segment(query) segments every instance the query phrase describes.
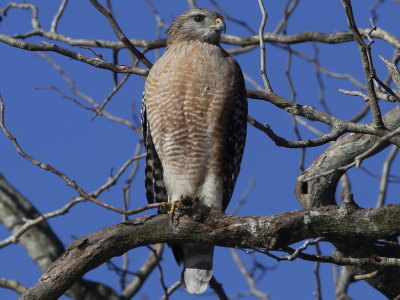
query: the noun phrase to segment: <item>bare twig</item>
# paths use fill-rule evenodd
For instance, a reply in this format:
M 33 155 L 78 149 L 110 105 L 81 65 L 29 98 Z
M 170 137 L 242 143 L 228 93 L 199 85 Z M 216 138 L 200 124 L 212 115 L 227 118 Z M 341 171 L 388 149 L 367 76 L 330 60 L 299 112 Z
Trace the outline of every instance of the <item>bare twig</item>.
M 396 65 L 395 61 L 391 60 L 393 61 L 386 60 L 384 57 L 380 56 L 379 57 L 386 65 L 389 71 L 389 73 L 397 89 L 397 94 L 400 90 L 400 73 Z M 395 56 L 395 60 L 400 58 L 396 58 Z
M 261 13 L 262 13 L 262 18 L 261 23 L 259 29 L 259 34 L 260 56 L 260 61 L 261 71 L 260 69 L 261 76 L 263 80 L 265 89 L 268 92 L 272 92 L 272 89 L 270 83 L 266 74 L 265 59 L 265 47 L 264 34 L 264 30 L 266 22 L 268 16 L 265 9 L 264 5 L 263 0 L 258 0 L 259 5 Z
M 322 300 L 322 291 L 321 287 L 320 268 L 320 262 L 316 262 L 313 271 L 314 275 L 316 284 L 315 299 L 318 300 Z M 317 255 L 321 255 L 321 252 L 318 244 L 315 245 L 316 253 Z
M 146 154 L 141 154 L 139 155 L 135 155 L 125 162 L 116 173 L 114 176 L 108 178 L 107 182 L 95 191 L 90 194 L 94 196 L 95 197 L 97 197 L 106 190 L 108 189 L 115 184 L 122 175 L 131 164 L 136 162 L 140 159 L 146 157 Z
M 236 249 L 231 249 L 231 253 L 234 260 L 240 271 L 244 277 L 250 289 L 249 293 L 254 296 L 264 300 L 268 300 L 269 296 L 265 293 L 260 291 L 256 286 L 255 280 L 254 279 L 250 274 L 247 269 L 244 265 L 239 256 Z
M 368 95 L 366 95 L 360 91 L 352 91 L 341 89 L 337 90 L 341 93 L 342 93 L 346 95 L 353 96 L 357 96 L 362 98 L 366 101 L 370 100 L 369 99 Z
M 91 98 L 83 93 L 84 92 L 79 91 L 75 83 L 57 63 L 55 63 L 53 59 L 47 55 L 40 52 L 38 52 L 37 55 L 45 59 L 61 76 L 68 84 L 70 86 L 71 90 L 74 94 L 78 96 L 88 103 L 93 106 L 93 109 L 84 107 L 85 109 L 89 109 L 95 112 L 99 105 Z M 133 125 L 129 120 L 117 117 L 111 114 L 107 110 L 102 109 L 101 113 L 105 117 L 111 121 L 123 124 L 127 126 L 134 131 L 141 135 L 141 129 Z M 67 99 L 71 98 L 67 96 L 61 91 L 57 87 L 56 91 L 60 93 L 60 95 Z M 70 101 L 81 103 L 74 99 Z M 82 104 L 77 104 L 80 105 Z
M 263 89 L 258 83 L 258 82 L 251 77 L 246 73 L 243 73 L 243 74 L 245 81 L 246 81 L 252 85 L 252 86 L 258 90 L 262 91 Z
M 372 278 L 377 276 L 379 272 L 379 268 L 378 270 L 376 270 L 372 272 L 365 274 L 358 275 L 354 275 L 353 279 L 357 281 L 360 280 L 364 280 Z
M 96 108 L 96 112 L 94 116 L 91 119 L 93 120 L 97 115 L 101 115 L 103 113 L 103 109 L 115 94 L 116 93 L 119 91 L 122 86 L 126 83 L 130 76 L 130 74 L 126 74 L 121 81 L 119 81 L 117 85 L 115 85 L 112 91 L 104 100 L 101 104 L 101 105 Z
M 301 118 L 296 116 L 296 121 L 301 125 L 307 129 L 311 132 L 320 137 L 324 135 L 325 134 L 313 126 L 308 122 L 305 120 Z
M 316 76 L 317 82 L 319 89 L 319 102 L 324 109 L 325 113 L 332 114 L 331 110 L 329 108 L 328 104 L 326 103 L 324 94 L 325 90 L 324 82 L 323 82 L 321 74 L 322 73 L 321 69 L 317 66 L 321 65 L 319 61 L 319 50 L 318 46 L 314 43 L 312 44 L 313 48 L 314 55 L 313 59 L 315 67 Z
M 118 208 L 100 201 L 91 195 L 86 192 L 74 181 L 67 176 L 63 173 L 56 169 L 50 164 L 45 164 L 37 160 L 23 151 L 17 140 L 7 129 L 4 122 L 4 104 L 0 95 L 0 127 L 7 136 L 13 143 L 19 154 L 32 163 L 37 166 L 44 170 L 49 171 L 62 179 L 66 184 L 74 189 L 78 192 L 81 197 L 107 209 L 111 210 L 118 213 L 123 214 L 130 215 L 139 213 L 149 209 L 161 207 L 161 203 L 154 203 L 142 206 L 136 209 L 128 210 L 120 209 Z
M 395 136 L 400 134 L 400 127 L 395 130 L 391 132 L 390 132 L 384 136 L 372 147 L 360 155 L 355 158 L 355 163 L 358 168 L 363 160 L 364 159 L 369 156 L 376 151 L 385 143 Z
M 21 294 L 23 293 L 28 289 L 18 281 L 8 279 L 4 278 L 0 278 L 0 287 L 1 287 L 13 290 L 18 293 Z
M 274 32 L 274 33 L 278 34 L 279 33 L 285 28 L 287 27 L 287 23 L 290 17 L 295 10 L 299 2 L 298 0 L 288 0 L 285 6 L 284 11 L 284 15 L 282 19 L 275 29 Z
M 71 201 L 61 208 L 52 212 L 44 214 L 39 217 L 35 219 L 29 220 L 25 220 L 25 222 L 18 230 L 14 232 L 14 234 L 7 238 L 1 241 L 0 242 L 0 248 L 2 248 L 10 244 L 18 242 L 18 238 L 30 228 L 39 223 L 45 220 L 67 213 L 71 207 L 78 203 L 85 201 L 85 199 L 81 198 L 77 199 L 75 199 Z
M 382 179 L 382 176 L 372 171 L 365 167 L 361 166 L 360 169 L 368 175 L 375 179 L 380 180 Z M 400 176 L 393 175 L 389 175 L 388 182 L 389 183 L 395 183 L 399 184 L 400 182 Z
M 353 33 L 356 41 L 359 47 L 361 57 L 362 61 L 365 78 L 367 85 L 368 94 L 370 107 L 373 117 L 373 121 L 375 126 L 379 128 L 384 128 L 381 112 L 378 104 L 373 81 L 376 76 L 371 56 L 371 50 L 370 45 L 372 41 L 368 44 L 365 43 L 356 25 L 352 9 L 351 0 L 341 0 L 346 12 L 349 27 Z M 375 25 L 370 31 L 371 32 L 376 29 Z M 369 37 L 369 34 L 366 35 Z
M 376 88 L 375 93 L 376 91 L 376 96 L 380 99 L 390 102 L 396 102 L 400 101 L 397 96 L 395 97 L 389 94 L 389 95 L 382 92 L 383 91 L 379 88 Z M 339 89 L 338 91 L 344 94 L 352 96 L 358 96 L 362 98 L 366 101 L 369 101 L 369 96 L 359 91 L 350 91 L 342 89 Z
M 68 2 L 68 0 L 62 0 L 62 1 L 58 10 L 52 21 L 50 29 L 50 33 L 56 33 L 57 31 L 58 24 L 63 14 L 65 9 Z
M 308 56 L 301 52 L 297 51 L 292 48 L 291 49 L 292 54 L 293 54 L 307 62 L 312 63 L 318 71 L 329 77 L 340 79 L 346 79 L 348 80 L 361 89 L 366 89 L 365 85 L 364 85 L 352 75 L 347 73 L 338 73 L 330 71 L 318 61 L 317 57 L 312 57 Z M 273 44 L 275 47 L 286 50 L 288 46 L 277 44 Z
M 32 11 L 32 18 L 31 20 L 32 28 L 39 31 L 41 30 L 41 26 L 40 24 L 38 15 L 39 13 L 37 6 L 27 3 L 17 3 L 11 2 L 7 4 L 7 5 L 4 9 L 0 10 L 1 13 L 5 16 L 6 16 L 9 9 L 12 8 L 28 9 Z
M 376 21 L 378 20 L 378 16 L 377 11 L 379 7 L 383 4 L 385 0 L 377 0 L 370 8 L 371 15 L 375 22 Z
M 340 126 L 335 126 L 330 133 L 324 134 L 320 137 L 312 140 L 292 141 L 287 140 L 275 134 L 272 130 L 268 124 L 262 124 L 250 116 L 248 116 L 248 121 L 251 125 L 267 134 L 275 143 L 276 145 L 285 147 L 290 148 L 303 148 L 320 146 L 321 145 L 337 139 L 340 136 L 347 130 L 339 125 Z
M 287 79 L 289 85 L 291 96 L 292 101 L 296 103 L 296 97 L 297 95 L 294 86 L 291 74 L 292 60 L 292 50 L 290 46 L 287 47 L 288 56 L 287 63 L 285 71 L 285 75 Z M 297 122 L 295 115 L 291 115 L 292 124 L 294 133 L 296 137 L 298 140 L 302 140 L 302 138 Z M 304 169 L 304 164 L 306 152 L 305 153 L 305 148 L 300 148 L 301 153 L 300 158 L 299 168 L 302 172 Z M 286 26 L 282 32 L 286 33 Z
M 385 202 L 387 193 L 388 185 L 388 181 L 390 173 L 390 171 L 393 161 L 397 154 L 399 149 L 397 146 L 392 146 L 392 148 L 390 151 L 388 156 L 383 165 L 382 170 L 382 174 L 379 187 L 379 193 L 376 206 L 378 208 L 383 206 Z
M 161 256 L 164 247 L 163 244 L 156 244 L 154 247 L 154 251 L 150 251 L 149 255 L 140 268 L 136 273 L 136 275 L 132 281 L 125 288 L 122 293 L 123 299 L 129 299 L 138 292 L 148 277 L 152 272 Z
M 162 39 L 161 38 L 162 29 L 167 29 L 168 27 L 168 25 L 163 21 L 161 16 L 157 9 L 152 1 L 153 0 L 145 0 L 145 1 L 148 5 L 156 21 L 156 34 L 155 36 L 156 40 Z M 155 56 L 157 60 L 160 56 L 160 53 L 159 49 L 155 49 Z
M 165 294 L 159 299 L 162 300 L 168 300 L 168 297 L 172 294 L 173 294 L 174 291 L 178 289 L 181 285 L 182 284 L 180 280 L 177 281 L 169 287 L 166 293 L 167 294 Z
M 336 300 L 350 300 L 352 299 L 347 296 L 347 293 L 349 286 L 353 281 L 354 276 L 350 270 L 346 267 L 342 267 L 339 280 L 336 283 L 336 287 L 335 292 L 336 296 Z
M 151 250 L 151 251 L 154 255 L 156 259 L 155 260 L 155 264 L 159 271 L 159 277 L 162 289 L 164 290 L 164 296 L 166 300 L 168 300 L 170 295 L 171 295 L 167 286 L 166 285 L 164 278 L 164 272 L 162 267 L 160 263 L 160 256 L 157 254 L 159 254 L 155 248 L 148 246 L 146 247 Z
M 299 247 L 289 256 L 284 256 L 280 258 L 283 260 L 287 260 L 291 261 L 294 260 L 299 257 L 299 255 L 311 245 L 317 245 L 319 242 L 324 240 L 324 238 L 322 237 L 317 238 L 312 240 L 307 240 L 303 245 Z
M 302 253 L 300 253 L 296 256 L 304 260 L 317 262 L 330 263 L 343 266 L 355 265 L 356 266 L 362 266 L 367 264 L 370 265 L 374 265 L 383 267 L 396 266 L 400 266 L 400 259 L 398 258 L 379 257 L 369 258 L 353 258 L 345 257 L 329 256 L 317 255 Z M 296 250 L 292 248 L 288 247 L 284 250 L 290 254 L 294 254 Z M 284 256 L 279 258 L 278 260 L 288 260 L 288 258 L 292 256 Z M 262 249 L 260 252 L 266 254 Z
M 76 197 L 61 208 L 51 212 L 44 214 L 40 216 L 35 219 L 25 220 L 24 224 L 15 232 L 9 237 L 1 241 L 0 242 L 0 248 L 4 247 L 12 243 L 18 242 L 18 238 L 30 228 L 39 223 L 45 220 L 53 218 L 62 215 L 66 213 L 74 206 L 79 203 L 88 200 L 83 197 Z M 90 194 L 93 197 L 97 197 L 103 192 L 108 189 L 117 182 L 117 181 L 125 171 L 132 162 L 144 157 L 144 155 L 133 157 L 126 162 L 125 162 L 114 176 L 109 178 L 106 183 L 95 191 Z M 139 209 L 138 213 L 147 210 L 144 206 Z M 155 206 L 151 205 L 147 209 L 156 208 L 160 206 L 158 205 Z M 126 210 L 127 212 L 130 210 Z
M 150 69 L 152 67 L 152 63 L 138 50 L 136 48 L 127 38 L 115 20 L 111 13 L 95 0 L 89 0 L 94 7 L 101 13 L 106 17 L 112 28 L 118 37 L 124 45 L 128 48 L 130 52 L 136 56 L 146 67 Z
M 96 109 L 92 107 L 87 106 L 81 103 L 75 99 L 68 96 L 63 93 L 60 89 L 55 86 L 51 86 L 49 87 L 37 87 L 36 90 L 53 90 L 60 94 L 62 97 L 70 101 L 87 110 L 94 112 L 96 112 Z
M 236 215 L 244 204 L 247 202 L 249 195 L 254 189 L 256 185 L 255 179 L 252 177 L 250 177 L 249 180 L 248 184 L 245 189 L 240 196 L 239 200 L 236 205 L 232 210 L 232 214 Z

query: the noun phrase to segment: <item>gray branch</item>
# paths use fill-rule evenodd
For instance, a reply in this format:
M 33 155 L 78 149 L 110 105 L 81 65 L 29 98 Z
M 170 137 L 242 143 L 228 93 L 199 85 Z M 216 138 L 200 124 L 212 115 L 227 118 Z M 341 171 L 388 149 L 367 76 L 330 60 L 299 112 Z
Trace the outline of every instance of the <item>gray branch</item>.
M 326 241 L 353 241 L 357 239 L 373 240 L 400 235 L 400 223 L 391 221 L 400 218 L 400 206 L 394 206 L 368 210 L 358 209 L 350 211 L 345 208 L 333 207 L 311 210 L 296 211 L 267 217 L 242 217 L 227 215 L 217 211 L 195 205 L 191 213 L 197 212 L 190 217 L 186 215 L 172 221 L 170 215 L 143 216 L 111 227 L 105 228 L 77 240 L 71 246 L 58 260 L 53 263 L 40 279 L 38 284 L 22 295 L 19 299 L 55 299 L 61 295 L 87 272 L 97 267 L 114 256 L 118 256 L 136 247 L 163 242 L 181 243 L 188 242 L 203 243 L 229 247 L 260 249 L 278 249 L 307 238 L 324 237 Z M 356 260 L 358 264 L 365 264 L 380 265 L 379 260 L 385 261 L 385 265 L 390 262 L 400 265 L 400 260 L 389 258 L 372 258 L 364 260 Z
M 382 141 L 381 137 L 365 134 L 353 134 L 341 137 L 336 141 L 331 143 L 328 149 L 321 154 L 311 165 L 311 166 L 298 176 L 295 187 L 296 195 L 303 208 L 307 208 L 318 207 L 336 204 L 335 194 L 340 177 L 351 167 L 355 166 L 358 158 L 366 155 L 371 156 L 386 148 L 390 143 Z M 393 298 L 400 293 L 398 282 L 400 274 L 400 267 L 395 268 L 383 268 L 374 278 L 366 279 L 367 282 L 390 298 Z M 333 243 L 338 250 L 337 255 L 346 257 L 348 256 L 361 257 L 380 255 L 384 251 L 375 246 L 370 242 L 362 242 L 358 239 L 354 239 L 354 244 Z M 384 116 L 383 120 L 386 127 L 394 130 L 400 126 L 400 106 L 398 106 Z M 351 266 L 350 271 L 356 274 L 363 274 L 370 273 L 378 269 L 367 266 Z M 374 147 L 375 151 L 371 151 Z
M 58 45 L 42 42 L 42 45 L 27 42 L 8 36 L 4 34 L 0 34 L 0 41 L 14 47 L 30 51 L 48 51 L 55 52 L 60 54 L 82 62 L 86 63 L 95 67 L 100 68 L 107 69 L 119 73 L 133 73 L 139 75 L 146 76 L 148 73 L 148 69 L 141 68 L 133 66 L 121 65 L 110 63 L 98 57 L 94 58 L 88 57 L 78 52 L 75 52 L 68 49 L 57 46 Z
M 355 162 L 356 158 L 367 151 L 380 141 L 380 137 L 366 134 L 350 134 L 340 138 L 331 144 L 329 148 L 325 151 L 314 161 L 310 167 L 298 176 L 296 183 L 296 195 L 303 208 L 319 207 L 327 205 L 332 205 L 336 204 L 335 195 L 336 188 L 340 178 L 347 169 L 345 167 Z M 386 127 L 390 129 L 400 128 L 400 106 L 398 106 L 385 115 L 383 119 Z M 379 148 L 373 153 L 369 153 L 372 155 L 386 148 L 390 143 L 386 142 L 381 144 Z M 320 175 L 327 174 L 324 176 Z

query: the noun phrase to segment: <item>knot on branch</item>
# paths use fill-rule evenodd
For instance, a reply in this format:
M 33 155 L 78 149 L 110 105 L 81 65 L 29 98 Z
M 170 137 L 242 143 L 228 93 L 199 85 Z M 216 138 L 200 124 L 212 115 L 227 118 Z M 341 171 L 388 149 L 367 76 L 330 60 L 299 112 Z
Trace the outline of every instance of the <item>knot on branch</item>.
M 344 197 L 340 209 L 345 211 L 346 214 L 348 214 L 352 213 L 360 208 L 354 200 L 353 194 L 349 193 L 346 193 Z

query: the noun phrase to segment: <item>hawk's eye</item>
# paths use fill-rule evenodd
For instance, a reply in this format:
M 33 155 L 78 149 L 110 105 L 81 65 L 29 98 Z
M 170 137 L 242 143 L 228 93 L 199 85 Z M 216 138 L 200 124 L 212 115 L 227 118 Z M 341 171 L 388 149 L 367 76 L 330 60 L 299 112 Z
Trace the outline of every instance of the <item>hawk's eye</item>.
M 193 18 L 195 22 L 203 22 L 205 18 L 205 16 L 203 15 L 195 15 Z

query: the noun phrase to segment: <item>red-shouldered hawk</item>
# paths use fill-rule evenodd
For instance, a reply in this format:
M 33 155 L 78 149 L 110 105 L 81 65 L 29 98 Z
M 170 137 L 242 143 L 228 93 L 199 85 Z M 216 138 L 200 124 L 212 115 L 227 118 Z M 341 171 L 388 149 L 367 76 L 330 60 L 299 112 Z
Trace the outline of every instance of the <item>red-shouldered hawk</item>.
M 201 203 L 224 211 L 229 203 L 239 171 L 245 142 L 247 123 L 247 103 L 245 85 L 242 72 L 237 62 L 219 46 L 221 32 L 225 31 L 225 25 L 221 15 L 208 9 L 197 8 L 186 11 L 173 22 L 168 30 L 167 48 L 165 54 L 155 63 L 147 77 L 142 106 L 142 121 L 144 141 L 147 152 L 145 176 L 146 194 L 149 202 L 175 201 L 185 197 L 198 198 Z M 188 292 L 197 294 L 205 292 L 212 274 L 213 245 L 190 244 L 173 244 L 172 249 L 178 263 L 183 262 L 184 268 L 182 276 L 183 285 Z

